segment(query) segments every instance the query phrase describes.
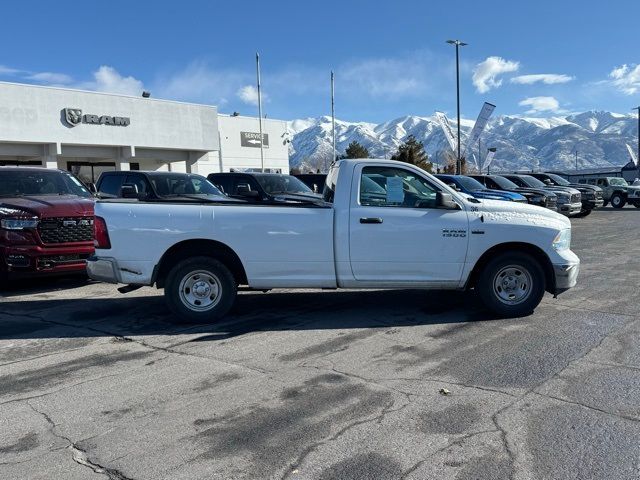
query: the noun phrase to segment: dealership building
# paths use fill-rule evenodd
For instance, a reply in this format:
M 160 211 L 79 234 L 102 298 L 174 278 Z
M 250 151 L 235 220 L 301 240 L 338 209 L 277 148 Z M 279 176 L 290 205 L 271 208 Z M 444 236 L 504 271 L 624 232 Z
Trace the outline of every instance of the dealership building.
M 86 182 L 95 182 L 102 171 L 117 170 L 160 170 L 206 174 L 224 171 L 259 171 L 263 164 L 266 171 L 289 173 L 288 150 L 289 136 L 286 121 L 263 119 L 263 163 L 261 159 L 259 120 L 255 117 L 219 114 L 215 106 L 211 106 L 95 92 L 0 82 L 0 165 L 36 165 L 73 171 Z

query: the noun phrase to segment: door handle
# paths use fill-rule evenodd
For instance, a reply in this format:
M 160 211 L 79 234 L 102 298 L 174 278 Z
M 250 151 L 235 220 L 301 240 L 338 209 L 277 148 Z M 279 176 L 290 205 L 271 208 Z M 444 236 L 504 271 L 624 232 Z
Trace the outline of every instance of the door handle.
M 384 223 L 382 218 L 368 217 L 362 217 L 364 218 L 360 218 L 360 223 L 363 224 L 380 224 Z

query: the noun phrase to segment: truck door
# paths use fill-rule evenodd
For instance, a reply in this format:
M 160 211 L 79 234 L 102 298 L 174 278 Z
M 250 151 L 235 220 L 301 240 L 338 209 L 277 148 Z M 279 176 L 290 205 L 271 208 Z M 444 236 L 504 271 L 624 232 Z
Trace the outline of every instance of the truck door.
M 467 212 L 463 209 L 455 210 L 436 207 L 436 194 L 442 188 L 413 170 L 401 167 L 375 166 L 357 166 L 354 172 L 350 210 L 350 261 L 352 272 L 356 280 L 368 283 L 393 283 L 456 284 L 460 281 L 466 256 L 469 236 Z

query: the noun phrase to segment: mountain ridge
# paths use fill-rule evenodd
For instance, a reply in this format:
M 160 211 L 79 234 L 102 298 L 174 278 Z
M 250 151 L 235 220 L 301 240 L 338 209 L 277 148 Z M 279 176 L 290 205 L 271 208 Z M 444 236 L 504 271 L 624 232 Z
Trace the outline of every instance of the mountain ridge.
M 593 110 L 564 116 L 532 117 L 508 115 L 494 116 L 489 122 L 480 139 L 480 156 L 485 157 L 487 147 L 495 147 L 497 151 L 492 166 L 493 170 L 535 169 L 575 169 L 575 151 L 578 150 L 578 168 L 592 168 L 626 164 L 630 159 L 625 144 L 637 146 L 637 120 L 635 115 Z M 357 141 L 368 149 L 372 157 L 389 158 L 409 135 L 413 135 L 424 144 L 426 152 L 434 163 L 442 165 L 452 153 L 435 116 L 405 115 L 382 123 L 352 122 L 336 119 L 336 154 L 343 154 L 350 141 Z M 289 148 L 291 167 L 307 171 L 314 171 L 330 161 L 332 153 L 331 138 L 331 119 L 328 115 L 316 118 L 297 119 L 287 123 L 292 138 Z M 461 125 L 463 147 L 474 121 L 462 118 Z M 469 148 L 468 159 L 472 165 L 478 156 L 478 144 Z M 455 119 L 450 119 L 452 130 L 457 130 Z

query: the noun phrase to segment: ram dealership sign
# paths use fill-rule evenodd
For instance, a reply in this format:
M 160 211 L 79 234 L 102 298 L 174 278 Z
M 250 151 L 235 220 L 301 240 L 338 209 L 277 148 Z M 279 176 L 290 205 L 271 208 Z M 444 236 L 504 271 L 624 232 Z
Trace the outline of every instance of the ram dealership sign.
M 81 109 L 73 108 L 64 108 L 63 111 L 64 119 L 69 127 L 73 127 L 81 123 L 99 125 L 121 126 L 125 127 L 130 125 L 130 117 L 125 117 L 104 115 L 84 114 Z

